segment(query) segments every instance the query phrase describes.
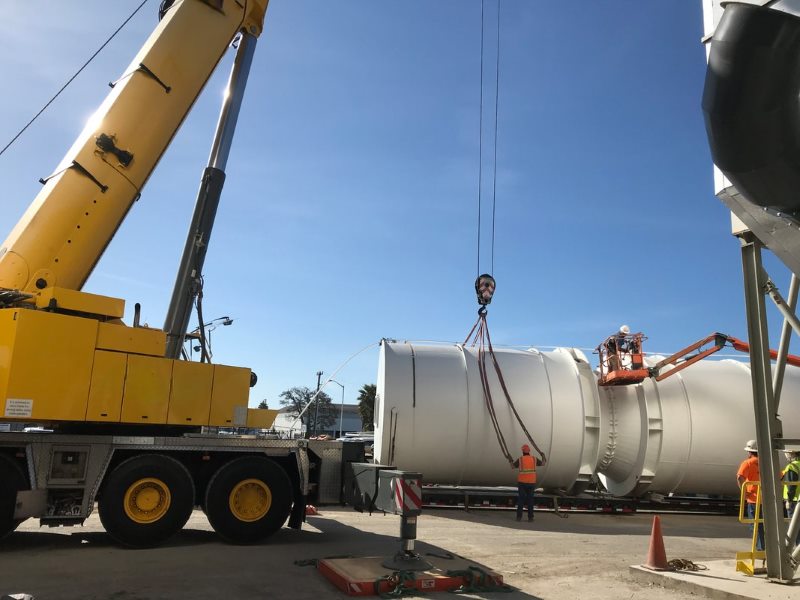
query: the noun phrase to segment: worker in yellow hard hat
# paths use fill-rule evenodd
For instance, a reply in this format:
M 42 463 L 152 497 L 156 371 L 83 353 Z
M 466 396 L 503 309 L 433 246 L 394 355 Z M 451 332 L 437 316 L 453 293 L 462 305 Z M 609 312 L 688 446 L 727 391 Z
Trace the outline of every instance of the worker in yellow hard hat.
M 513 468 L 518 468 L 518 474 L 517 478 L 518 486 L 518 497 L 516 517 L 516 521 L 521 521 L 524 507 L 527 508 L 528 520 L 530 522 L 534 520 L 534 493 L 537 480 L 536 471 L 536 467 L 542 465 L 543 461 L 532 456 L 530 447 L 527 443 L 521 446 L 522 455 L 513 462 Z

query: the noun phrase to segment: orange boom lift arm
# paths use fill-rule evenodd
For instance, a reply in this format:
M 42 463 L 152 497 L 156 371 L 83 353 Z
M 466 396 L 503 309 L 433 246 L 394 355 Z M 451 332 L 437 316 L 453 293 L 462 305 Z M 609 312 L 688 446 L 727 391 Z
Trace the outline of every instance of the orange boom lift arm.
M 641 333 L 632 334 L 625 336 L 610 336 L 595 350 L 600 356 L 600 372 L 599 385 L 605 386 L 624 385 L 639 383 L 649 377 L 660 381 L 719 351 L 727 346 L 744 353 L 749 353 L 750 345 L 742 340 L 719 332 L 715 332 L 667 357 L 650 367 L 646 367 L 643 362 L 642 341 L 646 339 Z M 788 364 L 800 367 L 800 356 L 788 355 L 786 360 Z M 777 351 L 770 349 L 770 357 L 777 360 Z M 664 369 L 670 366 L 674 367 L 666 371 Z

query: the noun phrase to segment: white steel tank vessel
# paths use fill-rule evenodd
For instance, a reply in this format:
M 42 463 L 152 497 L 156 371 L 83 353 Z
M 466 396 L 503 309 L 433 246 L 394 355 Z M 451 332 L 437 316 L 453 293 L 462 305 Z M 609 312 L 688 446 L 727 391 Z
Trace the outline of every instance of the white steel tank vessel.
M 586 355 L 578 350 L 562 348 L 551 351 L 494 349 L 512 399 L 529 431 L 549 460 L 538 472 L 539 486 L 580 492 L 596 473 L 609 491 L 616 495 L 641 495 L 647 492 L 669 493 L 737 494 L 735 471 L 745 457 L 744 442 L 755 437 L 749 366 L 733 360 L 700 362 L 658 383 L 651 379 L 631 386 L 599 387 Z M 486 408 L 478 369 L 477 348 L 459 346 L 382 342 L 375 409 L 375 460 L 422 473 L 426 482 L 465 485 L 513 485 L 517 476 L 503 457 Z M 788 366 L 780 405 L 785 437 L 800 437 L 800 369 Z M 512 453 L 527 441 L 508 406 L 493 368 L 486 363 L 498 421 Z

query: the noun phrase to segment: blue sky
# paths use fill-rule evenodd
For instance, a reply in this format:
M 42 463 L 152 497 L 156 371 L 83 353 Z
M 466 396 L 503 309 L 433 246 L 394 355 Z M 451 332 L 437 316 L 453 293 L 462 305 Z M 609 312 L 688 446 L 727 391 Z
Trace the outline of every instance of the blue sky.
M 212 333 L 215 361 L 252 367 L 260 376 L 250 404 L 266 398 L 274 408 L 280 392 L 295 385 L 314 386 L 318 369 L 328 375 L 355 352 L 383 338 L 462 341 L 476 317 L 473 283 L 476 274 L 481 3 L 477 0 L 272 0 L 258 47 L 228 167 L 226 184 L 206 263 L 205 316 L 233 316 L 235 324 Z M 488 317 L 495 344 L 593 348 L 623 322 L 647 334 L 646 350 L 671 352 L 715 330 L 746 338 L 738 241 L 730 235 L 729 213 L 713 195 L 712 171 L 700 106 L 705 65 L 700 1 L 644 2 L 631 0 L 561 3 L 526 0 L 501 0 L 498 129 L 494 271 L 499 286 Z M 127 299 L 129 316 L 138 300 L 149 325 L 162 326 L 199 180 L 206 162 L 231 54 L 218 69 L 88 283 L 86 290 Z M 5 2 L 0 23 L 0 67 L 6 92 L 0 96 L 0 146 L 4 145 L 139 4 L 139 0 L 65 2 Z M 157 0 L 152 0 L 0 161 L 4 191 L 0 211 L 0 232 L 8 232 L 40 189 L 37 180 L 54 169 L 91 114 L 156 24 Z M 486 15 L 482 271 L 490 270 L 496 0 L 484 0 Z M 359 386 L 376 381 L 377 345 L 354 358 L 336 377 L 345 387 L 345 402 L 354 402 Z M 786 271 L 768 259 L 767 267 L 783 292 L 789 284 Z M 327 391 L 338 401 L 342 390 L 331 384 Z

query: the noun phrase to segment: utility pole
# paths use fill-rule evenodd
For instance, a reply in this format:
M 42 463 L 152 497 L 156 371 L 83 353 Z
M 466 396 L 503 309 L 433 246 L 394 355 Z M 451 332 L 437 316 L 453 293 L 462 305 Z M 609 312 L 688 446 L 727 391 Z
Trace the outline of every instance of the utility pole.
M 315 399 L 315 407 L 313 423 L 313 431 L 312 435 L 316 436 L 317 434 L 318 412 L 319 408 L 319 394 L 321 383 L 321 377 L 323 373 L 321 370 L 316 373 L 317 377 L 317 383 Z

